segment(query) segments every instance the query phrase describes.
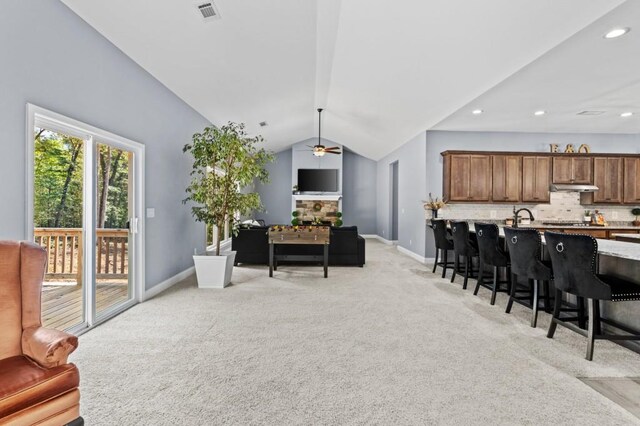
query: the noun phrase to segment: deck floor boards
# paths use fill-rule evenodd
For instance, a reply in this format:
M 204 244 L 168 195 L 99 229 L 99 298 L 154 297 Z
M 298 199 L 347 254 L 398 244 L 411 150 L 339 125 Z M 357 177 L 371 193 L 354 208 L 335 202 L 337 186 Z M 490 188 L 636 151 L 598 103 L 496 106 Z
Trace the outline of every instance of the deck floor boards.
M 82 286 L 73 285 L 63 285 L 59 286 L 51 285 L 44 285 L 42 295 L 42 322 L 45 327 L 63 330 L 83 322 Z M 99 313 L 112 306 L 128 300 L 128 288 L 127 284 L 121 283 L 98 283 L 96 296 L 97 312 Z

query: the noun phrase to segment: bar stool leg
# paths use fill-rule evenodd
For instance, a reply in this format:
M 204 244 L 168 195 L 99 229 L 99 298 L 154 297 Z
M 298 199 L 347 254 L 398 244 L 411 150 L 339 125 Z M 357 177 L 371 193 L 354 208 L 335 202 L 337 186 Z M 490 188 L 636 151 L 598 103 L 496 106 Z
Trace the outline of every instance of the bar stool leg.
M 473 294 L 476 295 L 478 294 L 479 288 L 482 282 L 483 282 L 484 268 L 483 262 L 479 259 L 479 267 L 478 272 L 477 283 Z
M 493 286 L 491 299 L 490 303 L 491 305 L 495 305 L 496 295 L 497 295 L 498 283 L 498 267 L 494 265 L 493 272 Z
M 454 266 L 452 276 L 450 282 L 453 283 L 455 279 L 458 269 L 459 258 L 459 254 L 458 253 L 454 251 Z
M 554 309 L 547 336 L 549 338 L 553 338 L 557 325 L 556 320 L 558 320 L 560 314 L 562 299 L 562 291 L 557 289 L 556 288 L 555 297 Z
M 602 334 L 601 322 L 600 309 L 600 304 L 601 304 L 600 300 L 596 300 L 595 303 L 595 333 L 598 335 Z
M 443 250 L 443 267 L 442 278 L 445 278 L 446 274 L 447 266 L 448 250 L 444 249 Z M 455 272 L 455 269 L 454 270 Z
M 578 324 L 580 328 L 584 329 L 586 324 L 585 315 L 585 307 L 584 298 L 580 297 L 577 298 L 578 316 Z
M 438 260 L 440 249 L 436 248 L 435 258 L 434 265 L 432 273 L 435 273 L 438 264 Z
M 546 313 L 550 313 L 551 311 L 550 296 L 550 291 L 549 282 L 547 281 L 543 281 L 544 293 L 544 309 Z
M 586 357 L 587 360 L 592 361 L 594 348 L 595 338 L 596 314 L 596 300 L 592 299 L 588 299 L 588 341 Z
M 506 308 L 505 313 L 509 314 L 511 311 L 514 301 L 516 295 L 517 285 L 517 277 L 516 275 L 512 273 L 511 275 L 513 284 L 509 293 L 510 295 L 508 303 Z
M 538 312 L 538 305 L 539 281 L 537 280 L 533 280 L 533 298 L 532 311 L 531 326 L 532 328 L 536 328 L 537 324 Z
M 465 272 L 463 285 L 463 289 L 465 289 L 466 291 L 469 275 L 469 269 L 470 257 L 468 256 L 464 256 L 465 262 Z

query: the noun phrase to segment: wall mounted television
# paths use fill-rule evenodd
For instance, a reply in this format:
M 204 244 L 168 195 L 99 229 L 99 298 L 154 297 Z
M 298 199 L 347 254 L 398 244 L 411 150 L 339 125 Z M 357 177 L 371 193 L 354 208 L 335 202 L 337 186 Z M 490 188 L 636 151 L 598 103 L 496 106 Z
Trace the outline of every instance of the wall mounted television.
M 298 190 L 305 192 L 336 192 L 339 190 L 338 185 L 338 169 L 298 169 Z

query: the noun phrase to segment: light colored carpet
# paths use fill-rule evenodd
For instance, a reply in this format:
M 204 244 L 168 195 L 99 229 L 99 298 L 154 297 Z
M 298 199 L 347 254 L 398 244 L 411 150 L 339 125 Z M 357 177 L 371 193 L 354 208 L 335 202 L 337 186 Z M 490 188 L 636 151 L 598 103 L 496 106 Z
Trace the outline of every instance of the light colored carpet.
M 367 240 L 367 265 L 363 268 L 330 268 L 327 280 L 318 267 L 282 266 L 270 280 L 266 267 L 241 267 L 234 270 L 234 285 L 223 290 L 198 290 L 193 277 L 146 303 L 137 306 L 80 338 L 80 346 L 73 358 L 81 370 L 82 413 L 88 425 L 339 424 L 544 424 L 619 425 L 640 424 L 638 419 L 576 378 L 640 376 L 640 355 L 609 342 L 597 342 L 594 362 L 584 360 L 586 340 L 561 327 L 553 340 L 545 338 L 549 317 L 542 312 L 538 329 L 529 328 L 529 311 L 516 304 L 511 315 L 504 314 L 506 296 L 500 295 L 496 307 L 488 304 L 488 290 L 481 289 L 479 298 L 461 289 L 460 278 L 453 284 L 431 273 L 429 268 L 376 241 Z

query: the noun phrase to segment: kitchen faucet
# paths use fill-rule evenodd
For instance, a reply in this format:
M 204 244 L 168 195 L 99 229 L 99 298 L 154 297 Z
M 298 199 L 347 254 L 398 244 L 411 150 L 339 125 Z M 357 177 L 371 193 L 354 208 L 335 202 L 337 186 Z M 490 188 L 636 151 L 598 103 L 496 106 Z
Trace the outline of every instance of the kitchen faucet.
M 529 217 L 531 221 L 535 220 L 533 215 L 531 211 L 529 209 L 525 208 L 521 208 L 517 210 L 515 206 L 513 208 L 513 215 L 514 215 L 513 219 L 514 223 L 513 222 L 513 227 L 516 228 L 518 227 L 518 222 L 519 214 L 521 211 L 525 211 L 529 213 Z

